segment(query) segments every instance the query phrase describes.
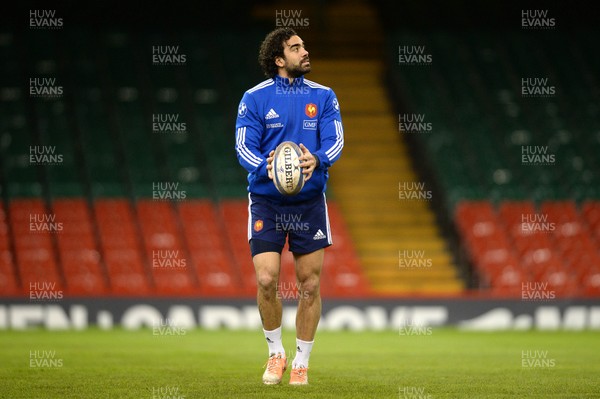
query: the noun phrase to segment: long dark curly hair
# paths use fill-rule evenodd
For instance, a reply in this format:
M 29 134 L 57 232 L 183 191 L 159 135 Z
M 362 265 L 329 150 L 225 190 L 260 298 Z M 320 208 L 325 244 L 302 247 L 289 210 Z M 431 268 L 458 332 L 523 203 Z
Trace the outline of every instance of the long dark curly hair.
M 278 74 L 278 68 L 275 62 L 275 57 L 284 57 L 284 45 L 283 43 L 293 36 L 298 34 L 293 29 L 289 28 L 278 28 L 267 34 L 260 47 L 258 59 L 260 65 L 266 77 L 271 78 Z

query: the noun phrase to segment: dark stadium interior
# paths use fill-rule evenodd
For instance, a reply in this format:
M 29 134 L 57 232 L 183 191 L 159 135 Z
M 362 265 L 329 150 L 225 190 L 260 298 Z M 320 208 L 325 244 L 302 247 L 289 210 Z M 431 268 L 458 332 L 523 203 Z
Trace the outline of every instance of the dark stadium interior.
M 221 1 L 208 4 L 97 2 L 82 8 L 78 2 L 64 1 L 51 5 L 65 22 L 64 28 L 51 30 L 30 29 L 26 16 L 30 9 L 49 9 L 48 2 L 27 2 L 6 11 L 0 33 L 1 77 L 0 202 L 0 295 L 17 298 L 27 296 L 32 281 L 54 281 L 71 296 L 147 296 L 254 297 L 254 273 L 246 242 L 246 176 L 233 153 L 235 113 L 243 91 L 263 78 L 256 62 L 257 45 L 274 23 L 274 10 L 300 9 L 307 25 L 297 27 L 314 59 L 314 79 L 335 88 L 343 108 L 348 141 L 343 160 L 331 170 L 331 216 L 336 244 L 327 253 L 323 295 L 337 298 L 396 297 L 411 295 L 480 295 L 520 298 L 523 281 L 548 282 L 559 297 L 600 296 L 600 213 L 599 36 L 593 11 L 564 2 L 543 2 L 558 22 L 555 30 L 521 30 L 520 10 L 539 7 L 539 2 L 486 4 L 482 2 L 353 2 L 311 1 L 299 3 Z M 417 46 L 433 59 L 429 65 L 399 65 L 399 46 Z M 31 230 L 31 214 L 52 216 L 65 228 L 59 233 Z M 153 48 L 175 46 L 181 65 L 152 63 Z M 427 131 L 412 133 L 398 130 L 398 117 L 423 117 Z M 398 198 L 398 185 L 432 193 L 426 201 L 403 201 Z M 540 78 L 539 84 L 552 90 L 540 96 L 523 96 L 523 78 Z M 58 159 L 32 163 L 31 152 L 51 150 L 62 156 Z M 32 85 L 61 87 L 57 95 L 31 95 Z M 541 149 L 547 156 L 541 163 L 525 164 L 523 154 Z M 406 266 L 402 256 L 430 263 L 426 270 Z M 284 279 L 294 280 L 290 254 L 284 256 Z M 155 267 L 167 254 L 182 267 Z M 524 218 L 542 231 L 523 231 Z M 32 77 L 51 79 L 32 84 Z M 169 120 L 177 127 L 162 129 Z
M 599 398 L 600 386 L 600 8 L 596 1 L 524 0 L 268 0 L 126 1 L 27 0 L 2 2 L 0 16 L 0 398 L 177 398 L 351 398 L 444 399 L 467 398 Z M 321 168 L 300 194 L 283 202 L 263 172 L 262 158 L 283 141 L 301 142 L 333 162 L 327 181 Z M 311 73 L 292 82 L 285 80 L 307 66 L 299 39 L 291 35 L 285 63 L 271 85 L 261 70 L 257 55 L 266 35 L 278 27 L 293 27 L 310 55 Z M 274 221 L 290 215 L 300 228 L 271 229 Z M 299 256 L 286 245 L 280 259 L 275 253 L 285 231 Z M 262 179 L 250 198 L 247 168 Z M 276 91 L 298 85 L 304 93 Z M 319 193 L 326 180 L 326 202 Z

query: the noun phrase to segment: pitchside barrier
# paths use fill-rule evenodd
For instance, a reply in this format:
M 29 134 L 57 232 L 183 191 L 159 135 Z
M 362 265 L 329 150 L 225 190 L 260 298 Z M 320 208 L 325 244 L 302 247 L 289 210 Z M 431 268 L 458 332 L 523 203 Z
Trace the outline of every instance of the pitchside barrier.
M 600 299 L 571 299 L 531 300 L 515 299 L 429 298 L 423 299 L 324 300 L 319 329 L 360 331 L 371 330 L 396 330 L 405 335 L 418 335 L 435 327 L 452 326 L 466 330 L 525 330 L 529 329 L 550 330 L 600 330 Z M 112 298 L 58 299 L 54 302 L 4 298 L 0 306 L 0 329 L 26 330 L 36 328 L 55 330 L 72 329 L 81 330 L 93 327 L 108 330 L 115 328 L 134 329 L 164 327 L 176 331 L 198 328 L 209 329 L 260 329 L 261 324 L 255 301 L 250 300 L 196 299 L 118 299 Z M 293 329 L 295 325 L 296 302 L 283 302 L 283 327 Z

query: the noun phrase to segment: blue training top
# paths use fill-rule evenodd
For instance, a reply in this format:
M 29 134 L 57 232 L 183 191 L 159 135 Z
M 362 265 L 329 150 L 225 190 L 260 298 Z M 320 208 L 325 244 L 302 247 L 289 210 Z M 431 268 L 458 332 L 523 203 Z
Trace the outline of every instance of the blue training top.
M 332 89 L 301 77 L 297 78 L 290 84 L 288 79 L 278 75 L 273 78 L 266 80 L 245 92 L 239 105 L 236 126 L 236 143 L 235 147 L 240 164 L 248 171 L 248 191 L 253 194 L 265 196 L 278 203 L 295 203 L 302 202 L 320 195 L 325 191 L 328 178 L 328 168 L 340 157 L 344 142 L 339 103 Z M 279 193 L 268 176 L 266 167 L 268 154 L 284 141 L 291 141 L 299 145 L 301 143 L 313 154 L 319 158 L 320 164 L 311 177 L 305 184 L 301 192 L 294 196 L 285 196 Z

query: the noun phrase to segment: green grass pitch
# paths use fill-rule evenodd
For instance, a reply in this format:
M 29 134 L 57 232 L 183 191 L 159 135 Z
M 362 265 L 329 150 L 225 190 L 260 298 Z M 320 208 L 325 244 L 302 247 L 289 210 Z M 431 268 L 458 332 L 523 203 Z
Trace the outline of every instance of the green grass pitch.
M 0 331 L 0 398 L 186 398 L 400 398 L 600 398 L 600 334 L 596 332 L 463 332 L 452 329 L 433 329 L 430 335 L 401 335 L 397 332 L 319 332 L 312 352 L 309 375 L 310 386 L 294 387 L 288 385 L 289 371 L 285 372 L 283 384 L 276 386 L 263 386 L 261 380 L 267 349 L 261 331 L 185 331 L 185 335 L 155 335 L 152 329 L 134 331 L 89 329 L 85 331 L 51 332 L 40 330 L 24 332 Z M 289 331 L 284 334 L 284 344 L 289 353 L 293 353 L 294 335 Z

